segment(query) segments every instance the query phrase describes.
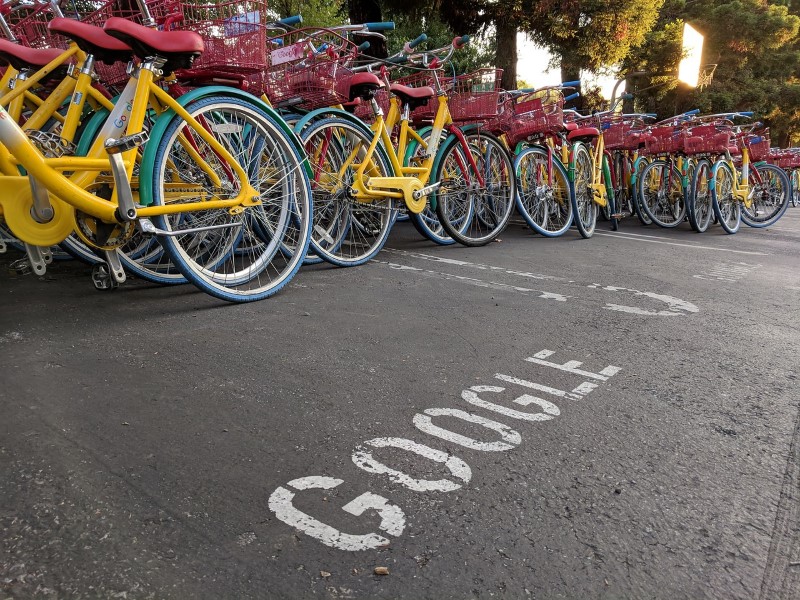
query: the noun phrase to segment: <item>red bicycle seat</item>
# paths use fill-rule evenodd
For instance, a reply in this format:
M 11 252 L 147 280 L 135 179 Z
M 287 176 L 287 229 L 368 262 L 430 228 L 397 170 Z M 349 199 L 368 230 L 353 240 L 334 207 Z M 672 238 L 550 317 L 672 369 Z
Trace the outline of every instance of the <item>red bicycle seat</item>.
M 0 39 L 0 59 L 8 63 L 17 70 L 22 70 L 34 67 L 39 68 L 43 67 L 60 56 L 65 51 L 58 49 L 43 49 L 31 48 L 23 46 L 5 39 Z
M 133 55 L 133 51 L 128 45 L 104 32 L 103 28 L 66 18 L 57 17 L 52 19 L 48 25 L 49 30 L 60 33 L 73 40 L 82 50 L 107 64 L 112 64 L 116 62 L 129 62 Z
M 390 91 L 399 97 L 402 104 L 408 104 L 412 109 L 419 106 L 425 105 L 429 99 L 433 98 L 435 94 L 434 89 L 428 86 L 418 87 L 411 87 L 395 83 L 390 85 Z
M 202 37 L 197 33 L 189 31 L 161 31 L 148 28 L 119 17 L 112 17 L 107 20 L 103 28 L 106 33 L 130 46 L 136 56 L 143 60 L 155 56 L 166 59 L 167 63 L 161 68 L 166 72 L 172 72 L 181 69 L 190 69 L 195 59 L 204 51 L 204 45 Z
M 598 129 L 593 127 L 583 127 L 570 132 L 567 137 L 570 141 L 577 139 L 581 139 L 598 137 L 600 133 Z

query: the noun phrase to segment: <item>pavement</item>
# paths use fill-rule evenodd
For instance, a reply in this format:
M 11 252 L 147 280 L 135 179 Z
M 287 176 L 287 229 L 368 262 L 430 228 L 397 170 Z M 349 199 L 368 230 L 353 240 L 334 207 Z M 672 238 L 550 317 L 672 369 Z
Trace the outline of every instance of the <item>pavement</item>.
M 736 236 L 645 227 L 628 218 L 617 233 L 602 225 L 590 241 L 574 233 L 546 240 L 514 222 L 498 242 L 483 248 L 438 247 L 420 239 L 409 224 L 398 224 L 379 258 L 359 268 L 305 267 L 285 290 L 270 300 L 246 305 L 226 305 L 187 286 L 160 287 L 136 280 L 111 293 L 93 290 L 88 268 L 73 262 L 53 264 L 43 278 L 8 271 L 14 252 L 0 257 L 0 598 L 650 598 L 791 599 L 800 597 L 800 446 L 797 361 L 800 351 L 800 209 L 791 208 L 776 226 L 763 231 L 744 227 Z

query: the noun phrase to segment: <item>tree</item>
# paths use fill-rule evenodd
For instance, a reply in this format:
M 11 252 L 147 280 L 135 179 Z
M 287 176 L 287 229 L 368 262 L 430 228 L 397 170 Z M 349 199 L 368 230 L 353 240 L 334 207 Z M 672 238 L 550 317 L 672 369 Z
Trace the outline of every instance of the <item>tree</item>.
M 656 28 L 649 34 L 647 42 L 631 54 L 624 63 L 628 71 L 644 70 L 655 74 L 644 87 L 651 88 L 636 94 L 639 107 L 667 116 L 693 108 L 698 108 L 707 113 L 752 110 L 772 127 L 773 137 L 782 144 L 800 132 L 800 88 L 798 68 L 800 64 L 799 16 L 782 3 L 765 0 L 699 0 L 689 3 L 678 0 L 670 0 L 665 6 Z M 703 56 L 704 64 L 717 64 L 712 83 L 703 89 L 690 89 L 676 81 L 677 65 L 680 59 L 680 34 L 684 20 L 706 35 Z
M 655 23 L 664 0 L 617 0 L 610 2 L 599 0 L 523 0 L 523 8 L 530 16 L 527 24 L 529 33 L 534 41 L 549 49 L 560 62 L 562 81 L 580 80 L 580 70 L 598 71 L 602 67 L 616 64 L 626 56 L 631 48 L 639 46 Z

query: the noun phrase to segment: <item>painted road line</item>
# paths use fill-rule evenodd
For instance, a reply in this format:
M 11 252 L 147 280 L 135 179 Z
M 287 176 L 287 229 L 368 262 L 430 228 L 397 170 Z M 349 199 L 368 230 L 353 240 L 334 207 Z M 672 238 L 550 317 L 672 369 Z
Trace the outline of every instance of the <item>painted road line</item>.
M 439 257 L 431 255 L 400 250 L 386 250 L 387 252 L 410 258 L 485 271 L 499 272 L 507 275 L 549 281 L 548 285 L 570 285 L 571 289 L 593 289 L 637 297 L 645 297 L 667 304 L 668 309 L 657 311 L 608 302 L 603 307 L 603 309 L 647 316 L 671 316 L 699 312 L 699 308 L 690 302 L 667 295 L 616 286 L 605 286 L 595 283 L 587 284 L 545 274 L 513 270 L 486 264 Z M 385 265 L 397 270 L 414 272 L 425 276 L 456 281 L 476 286 L 525 293 L 535 293 L 539 298 L 564 302 L 575 298 L 585 300 L 577 296 L 556 292 L 518 286 L 492 281 L 485 281 L 481 279 L 391 262 L 374 259 L 369 264 Z
M 764 266 L 761 264 L 750 264 L 741 262 L 739 263 L 721 263 L 714 266 L 710 270 L 693 275 L 693 278 L 708 280 L 715 280 L 733 282 L 737 282 L 755 269 Z
M 621 293 L 625 296 L 644 297 L 666 304 L 668 308 L 657 310 L 614 303 L 606 301 L 602 309 L 643 316 L 674 316 L 685 315 L 699 312 L 699 308 L 694 304 L 682 299 L 667 295 L 616 286 L 603 286 L 599 284 L 581 284 L 574 281 L 561 280 L 562 285 L 570 285 L 574 288 L 596 290 L 615 293 Z M 367 265 L 376 265 L 387 266 L 392 269 L 400 271 L 413 273 L 434 279 L 441 280 L 455 281 L 479 287 L 532 295 L 540 299 L 553 300 L 565 303 L 572 300 L 591 302 L 588 298 L 548 291 L 512 285 L 427 269 L 373 259 Z M 466 266 L 470 263 L 459 261 Z
M 719 251 L 741 254 L 763 256 L 770 256 L 770 254 L 762 252 L 737 250 L 725 248 L 697 245 L 690 243 L 680 243 L 676 242 L 642 238 L 624 234 L 608 232 L 599 232 L 595 231 L 594 235 L 612 237 L 626 239 L 635 241 L 662 244 L 706 250 Z

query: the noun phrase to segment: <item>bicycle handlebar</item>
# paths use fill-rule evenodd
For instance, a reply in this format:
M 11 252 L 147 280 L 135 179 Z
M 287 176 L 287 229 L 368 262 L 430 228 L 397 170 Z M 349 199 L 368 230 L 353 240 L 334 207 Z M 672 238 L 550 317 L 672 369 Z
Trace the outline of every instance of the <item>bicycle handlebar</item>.
M 288 27 L 292 27 L 303 23 L 303 20 L 302 16 L 298 14 L 299 15 L 290 16 L 283 19 L 280 19 L 274 22 L 274 24 Z
M 381 22 L 365 23 L 364 26 L 367 30 L 373 32 L 389 31 L 395 29 L 395 23 L 392 21 L 385 22 Z
M 428 38 L 426 34 L 422 33 L 415 39 L 408 42 L 404 45 L 403 52 L 407 54 L 411 54 L 411 51 L 419 45 L 427 40 Z

